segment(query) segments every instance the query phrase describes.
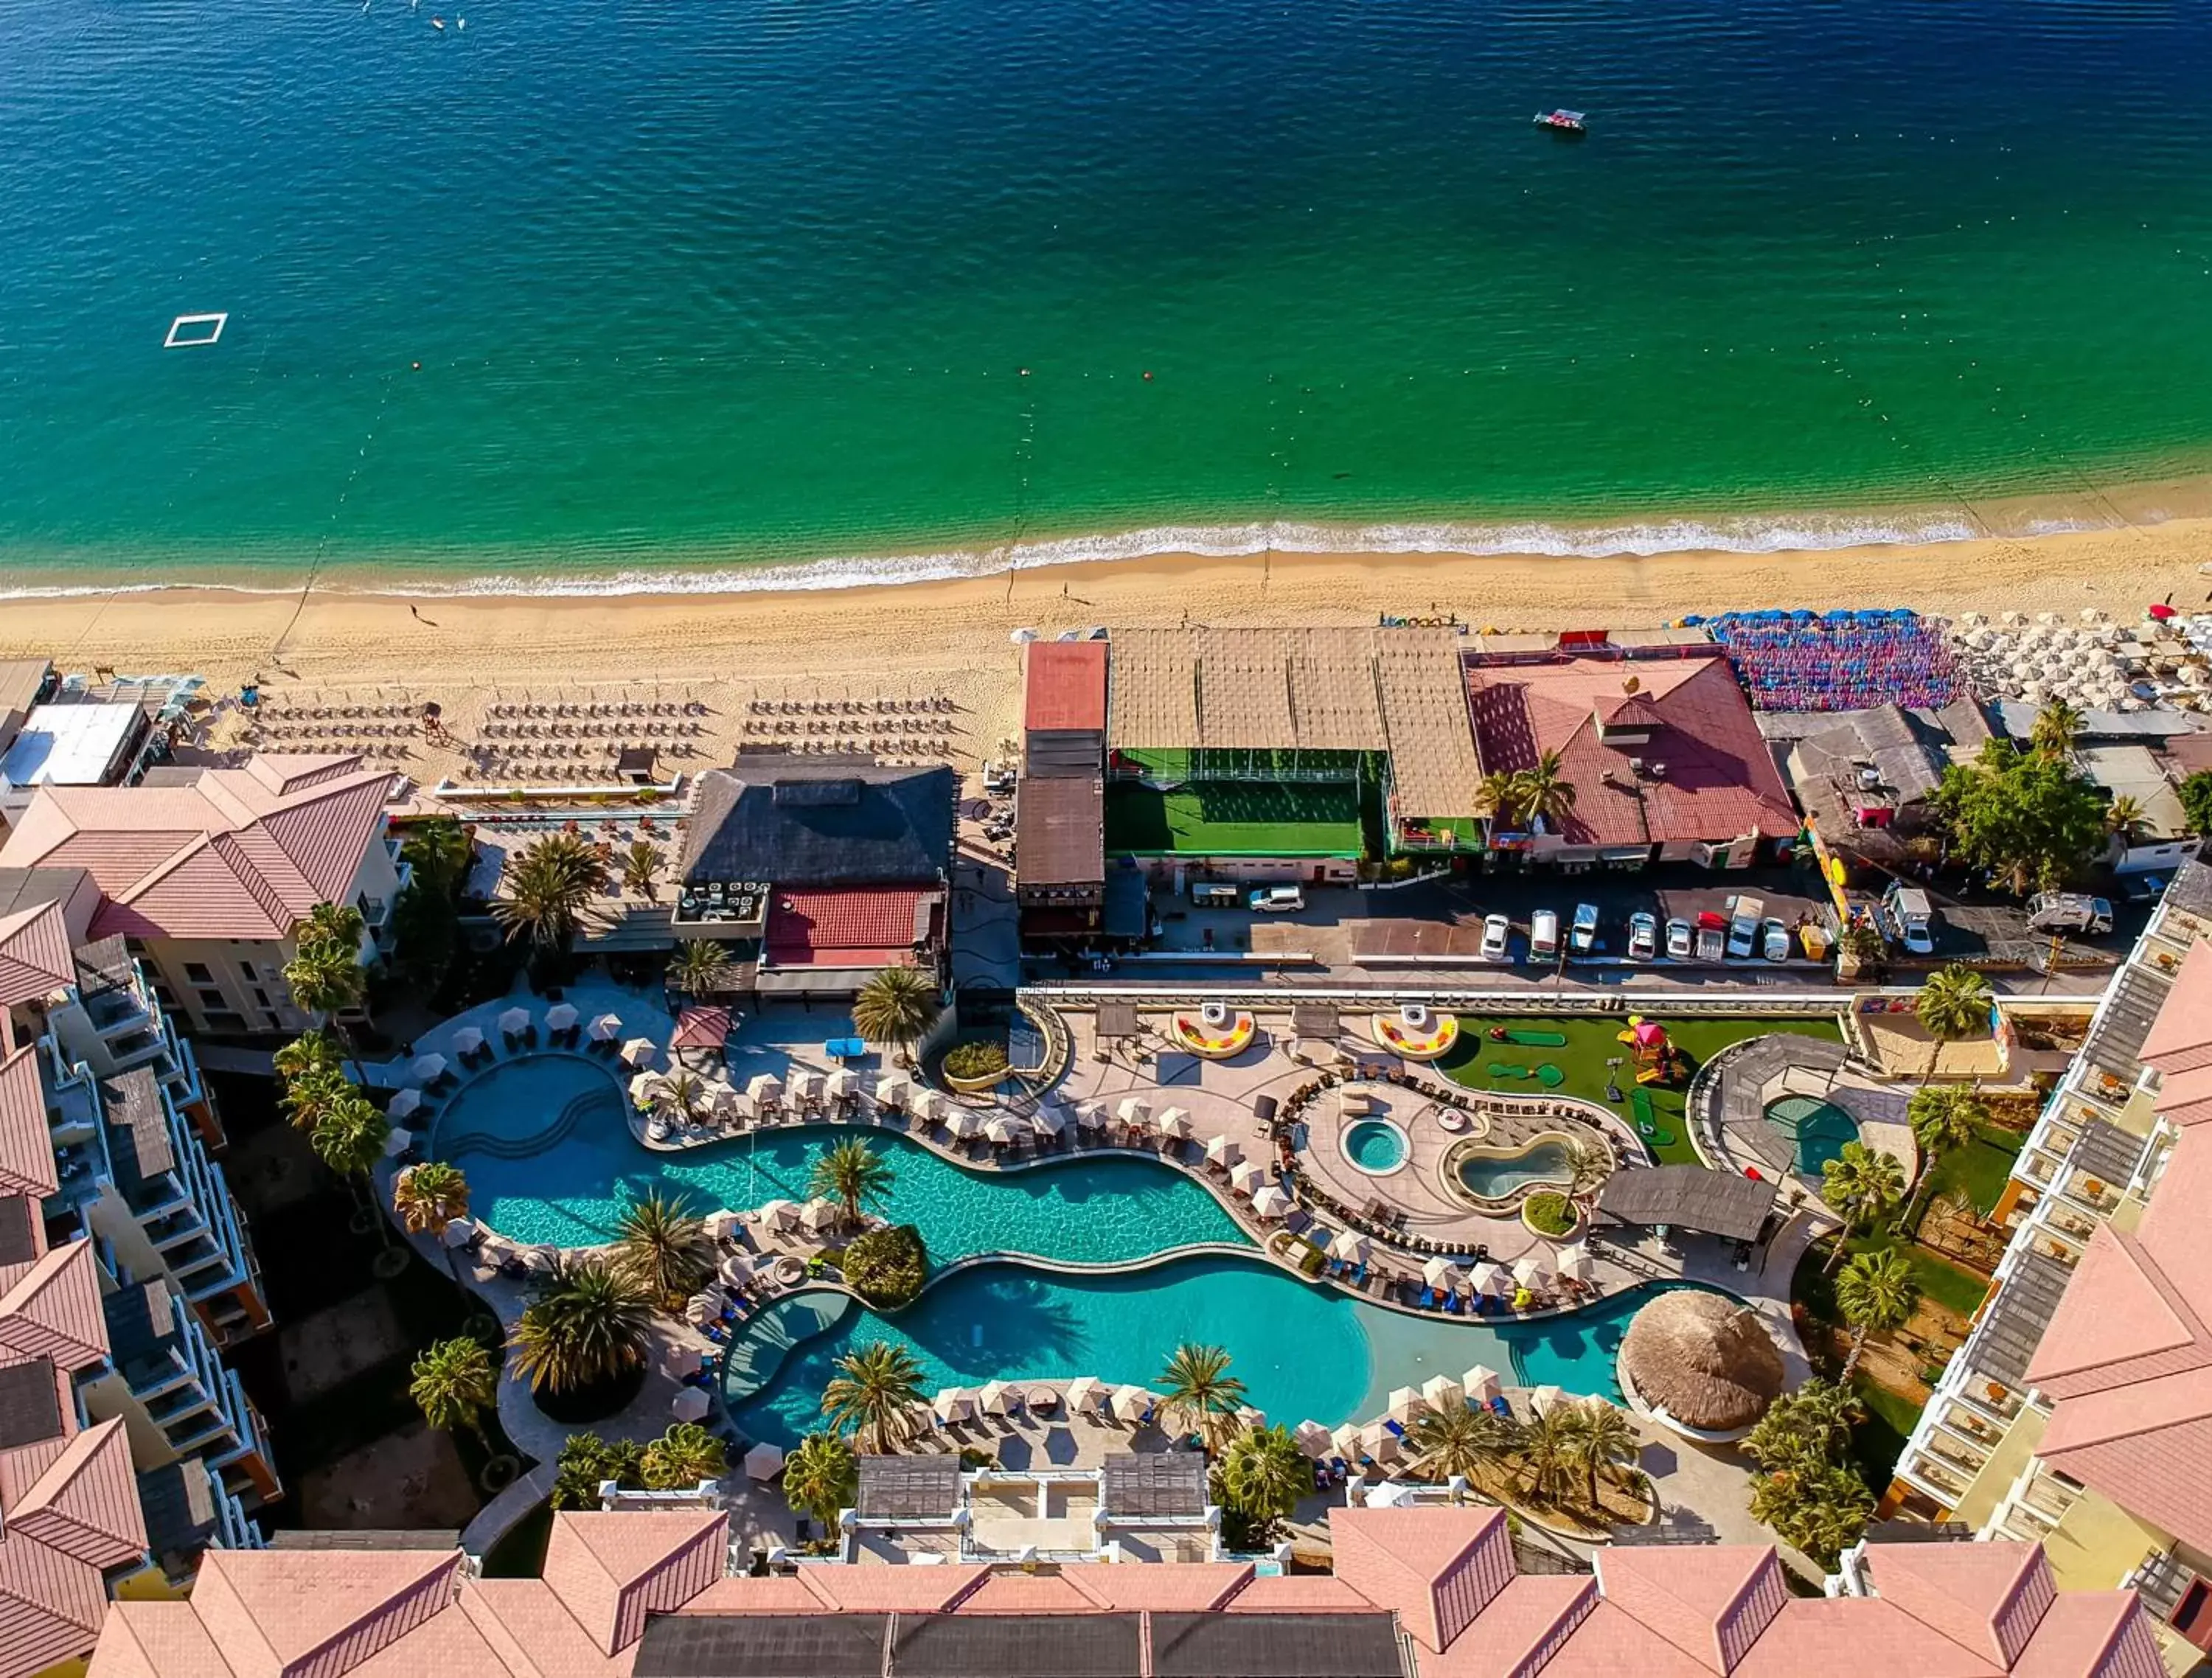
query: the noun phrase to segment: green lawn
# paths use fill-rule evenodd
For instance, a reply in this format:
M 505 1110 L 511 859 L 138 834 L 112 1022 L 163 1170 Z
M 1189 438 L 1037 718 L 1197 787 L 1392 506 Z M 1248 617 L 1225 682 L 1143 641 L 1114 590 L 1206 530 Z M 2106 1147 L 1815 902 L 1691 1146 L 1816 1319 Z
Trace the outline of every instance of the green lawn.
M 1850 1454 L 1868 1486 L 1878 1494 L 1893 1480 L 1897 1462 L 1921 1411 L 1918 1403 L 1861 1377 L 1854 1377 L 1853 1389 L 1866 1408 L 1866 1419 L 1854 1430 Z
M 1626 1016 L 1494 1018 L 1462 1016 L 1460 1043 L 1437 1068 L 1468 1088 L 1541 1095 L 1548 1087 L 1537 1080 L 1514 1078 L 1494 1069 L 1502 1065 L 1556 1066 L 1565 1075 L 1556 1091 L 1609 1105 L 1626 1120 L 1631 1117 L 1630 1102 L 1606 1103 L 1607 1059 L 1628 1053 L 1615 1039 L 1626 1027 Z M 1838 1031 L 1832 1018 L 1701 1018 L 1674 1020 L 1655 1016 L 1689 1058 L 1693 1070 L 1726 1045 L 1748 1037 L 1779 1032 L 1839 1041 Z M 1662 1163 L 1698 1163 L 1685 1116 L 1686 1082 L 1678 1087 L 1646 1086 L 1656 1122 L 1665 1140 L 1653 1139 L 1654 1150 Z M 1559 1031 L 1569 1039 L 1565 1048 L 1542 1048 L 1490 1042 L 1486 1034 L 1493 1024 L 1515 1029 Z M 1616 1076 L 1625 1098 L 1634 1088 L 1632 1066 L 1624 1063 Z
M 1902 1250 L 1911 1266 L 1915 1280 L 1924 1295 L 1960 1316 L 1970 1318 L 1978 1308 L 1990 1286 L 1990 1280 L 1954 1263 L 1917 1244 L 1902 1243 L 1884 1230 L 1853 1237 L 1847 1244 L 1847 1259 L 1870 1251 Z M 1834 1304 L 1832 1274 L 1824 1274 L 1831 1247 L 1824 1241 L 1809 1249 L 1800 1264 L 1795 1286 L 1795 1297 L 1815 1317 L 1830 1322 L 1839 1321 Z
M 1984 1217 L 1994 1208 L 2026 1137 L 2021 1133 L 1994 1125 L 1978 1125 L 1975 1142 L 1942 1156 L 1930 1172 L 1924 1197 L 1928 1201 L 1950 1191 L 1964 1194 Z
M 1104 848 L 1113 854 L 1267 856 L 1358 857 L 1364 845 L 1360 789 L 1355 781 L 1315 783 L 1191 782 L 1166 793 L 1133 781 L 1109 782 L 1104 804 Z

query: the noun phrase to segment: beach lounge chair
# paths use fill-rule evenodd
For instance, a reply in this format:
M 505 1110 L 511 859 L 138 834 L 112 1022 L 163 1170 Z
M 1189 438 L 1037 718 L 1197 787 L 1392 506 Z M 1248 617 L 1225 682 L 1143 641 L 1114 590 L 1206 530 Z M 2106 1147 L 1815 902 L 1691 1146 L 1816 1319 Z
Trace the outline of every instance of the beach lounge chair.
M 1501 1395 L 1493 1395 L 1488 1399 L 1487 1403 L 1492 1411 L 1499 1416 L 1507 1420 L 1512 1420 L 1512 1412 L 1507 1401 Z

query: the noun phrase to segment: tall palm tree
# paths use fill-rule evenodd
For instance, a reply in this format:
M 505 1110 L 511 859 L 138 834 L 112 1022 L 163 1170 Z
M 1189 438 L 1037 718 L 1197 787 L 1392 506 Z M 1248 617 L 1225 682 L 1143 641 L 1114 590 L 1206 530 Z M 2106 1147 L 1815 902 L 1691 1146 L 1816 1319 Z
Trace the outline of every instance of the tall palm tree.
M 623 854 L 623 885 L 626 890 L 651 902 L 657 901 L 657 881 L 665 865 L 665 859 L 662 852 L 648 840 L 641 838 L 633 842 Z
M 635 1201 L 622 1213 L 613 1264 L 648 1296 L 661 1302 L 696 1293 L 713 1269 L 713 1249 L 701 1219 L 690 1214 L 687 1202 L 682 1196 L 665 1197 L 656 1191 Z
M 382 1158 L 391 1128 L 388 1119 L 356 1091 L 349 1091 L 335 1097 L 316 1119 L 309 1136 L 313 1149 L 326 1166 L 351 1183 L 356 1177 L 365 1183 L 371 1183 L 374 1169 Z M 380 1213 L 374 1219 L 384 1245 L 390 1245 L 389 1228 Z
M 556 832 L 544 835 L 508 861 L 500 896 L 490 904 L 490 915 L 505 927 L 509 939 L 527 936 L 536 951 L 547 955 L 563 953 L 586 921 L 592 902 L 604 891 L 609 879 L 607 866 L 595 845 L 576 834 Z
M 722 1442 L 699 1423 L 680 1422 L 670 1425 L 662 1436 L 646 1445 L 641 1469 L 647 1489 L 659 1491 L 686 1490 L 721 1477 L 726 1468 L 726 1455 Z
M 461 1169 L 447 1162 L 430 1161 L 409 1167 L 397 1176 L 393 1188 L 393 1206 L 407 1231 L 441 1236 L 451 1221 L 466 1216 L 470 1203 L 470 1188 Z
M 1931 975 L 1924 982 L 1915 1001 L 1916 1016 L 1930 1035 L 1940 1041 L 1954 1041 L 1981 1035 L 1988 1031 L 1993 999 L 1990 987 L 1982 974 L 1960 964 L 1954 964 Z
M 408 826 L 402 847 L 402 856 L 413 870 L 416 882 L 435 895 L 450 899 L 457 895 L 474 860 L 474 842 L 471 830 L 453 817 L 426 818 Z
M 2047 702 L 2039 711 L 2031 729 L 2030 745 L 2032 750 L 2047 757 L 2062 757 L 2070 753 L 2085 721 L 2080 710 L 2063 699 L 2055 698 Z
M 665 982 L 672 990 L 696 997 L 709 996 L 729 988 L 735 973 L 724 945 L 711 938 L 681 940 L 667 970 Z
M 1641 1451 L 1642 1441 L 1634 1426 L 1620 1408 L 1600 1399 L 1586 1399 L 1572 1407 L 1569 1457 L 1586 1474 L 1589 1506 L 1594 1513 L 1599 1507 L 1598 1481 L 1600 1475 L 1633 1462 Z
M 933 1025 L 940 1011 L 934 980 L 918 968 L 901 966 L 882 969 L 867 980 L 856 996 L 852 1014 L 855 1028 L 863 1037 L 892 1044 L 902 1058 Z
M 606 1382 L 643 1365 L 652 1318 L 651 1304 L 633 1280 L 597 1258 L 585 1258 L 560 1264 L 510 1331 L 508 1343 L 517 1374 L 527 1380 L 533 1391 L 564 1392 Z
M 1613 1159 L 1605 1146 L 1591 1141 L 1577 1140 L 1570 1143 L 1566 1158 L 1570 1197 L 1579 1202 L 1586 1201 L 1601 1188 L 1613 1170 Z
M 309 1030 L 276 1051 L 272 1058 L 274 1069 L 279 1079 L 289 1081 L 319 1072 L 336 1072 L 341 1070 L 343 1056 L 328 1035 L 320 1030 Z
M 1574 1456 L 1574 1441 L 1577 1426 L 1571 1405 L 1563 1401 L 1546 1408 L 1532 1408 L 1532 1416 L 1521 1430 L 1521 1453 L 1528 1490 L 1540 1499 L 1555 1499 L 1561 1494 L 1578 1465 Z
M 841 1433 L 821 1432 L 806 1435 L 786 1459 L 782 1476 L 784 1495 L 791 1508 L 815 1518 L 826 1529 L 834 1530 L 840 1512 L 857 1499 L 858 1462 L 849 1442 Z
M 1862 1142 L 1844 1142 L 1837 1158 L 1822 1162 L 1822 1201 L 1839 1215 L 1844 1224 L 1822 1274 L 1832 1272 L 1843 1256 L 1849 1239 L 1894 1208 L 1904 1197 L 1903 1168 L 1893 1155 L 1869 1149 Z
M 283 1081 L 280 1099 L 294 1128 L 310 1132 L 335 1103 L 360 1095 L 359 1086 L 337 1067 L 312 1067 Z
M 283 967 L 283 977 L 297 1006 L 321 1018 L 325 1029 L 336 1034 L 347 1055 L 354 1060 L 356 1081 L 365 1082 L 351 1035 L 340 1016 L 345 1012 L 366 1006 L 366 976 L 360 958 L 366 929 L 362 916 L 356 908 L 317 904 L 308 917 L 295 925 L 291 934 L 295 954 Z
M 880 1202 L 889 1193 L 895 1177 L 894 1168 L 864 1140 L 858 1137 L 841 1142 L 817 1158 L 811 1173 L 809 1192 L 813 1197 L 835 1201 L 842 1207 L 846 1225 L 858 1226 L 866 1206 Z
M 489 1351 L 479 1341 L 465 1335 L 434 1341 L 412 1361 L 409 1392 L 430 1426 L 449 1432 L 465 1427 L 489 1449 L 481 1417 L 496 1403 L 498 1368 Z
M 1554 832 L 1576 807 L 1576 787 L 1565 776 L 1561 756 L 1556 750 L 1542 752 L 1534 765 L 1517 774 L 1515 803 L 1524 820 L 1542 819 Z
M 1743 1450 L 1763 1468 L 1772 1469 L 1824 1462 L 1841 1456 L 1849 1447 L 1853 1429 L 1865 1416 L 1863 1406 L 1850 1386 L 1814 1377 L 1774 1403 L 1743 1441 Z
M 1519 1423 L 1487 1408 L 1472 1408 L 1462 1403 L 1425 1411 L 1417 1418 L 1408 1437 L 1413 1471 L 1440 1484 L 1455 1478 L 1474 1480 L 1488 1470 L 1502 1469 L 1519 1448 Z
M 821 1409 L 837 1426 L 854 1429 L 861 1450 L 875 1455 L 894 1450 L 911 1439 L 915 1427 L 914 1412 L 923 1398 L 921 1368 L 907 1348 L 887 1342 L 870 1342 L 836 1360 L 837 1375 L 825 1385 Z
M 2106 826 L 2125 844 L 2132 844 L 2148 825 L 2148 815 L 2140 800 L 2132 795 L 2120 794 L 2114 797 L 2106 813 Z
M 1495 830 L 1510 830 L 1514 826 L 1519 808 L 1520 783 L 1514 773 L 1493 770 L 1485 775 L 1478 785 L 1474 813 L 1480 819 L 1489 822 Z
M 1236 1412 L 1246 1403 L 1246 1389 L 1243 1382 L 1228 1374 L 1231 1357 L 1224 1348 L 1185 1342 L 1176 1348 L 1159 1377 L 1164 1391 L 1164 1409 L 1183 1430 L 1197 1433 L 1207 1451 L 1215 1452 L 1239 1427 Z
M 1869 1332 L 1887 1332 L 1903 1325 L 1911 1316 L 1922 1292 L 1908 1258 L 1900 1250 L 1892 1249 L 1856 1255 L 1835 1278 L 1834 1289 L 1838 1310 L 1854 1334 L 1839 1381 L 1848 1386 Z
M 1930 1166 L 1946 1153 L 1975 1142 L 1980 1127 L 1990 1122 L 1990 1111 L 1976 1090 L 1958 1085 L 1929 1085 L 1915 1091 L 1908 1103 L 1907 1116 L 1916 1140 Z
M 1315 1473 L 1288 1430 L 1279 1426 L 1246 1428 L 1229 1440 L 1220 1459 L 1218 1472 L 1223 1505 L 1261 1529 L 1291 1515 L 1301 1499 L 1313 1492 Z
M 660 1080 L 661 1095 L 684 1124 L 691 1124 L 705 1104 L 708 1096 L 706 1083 L 698 1074 L 686 1068 L 678 1067 Z

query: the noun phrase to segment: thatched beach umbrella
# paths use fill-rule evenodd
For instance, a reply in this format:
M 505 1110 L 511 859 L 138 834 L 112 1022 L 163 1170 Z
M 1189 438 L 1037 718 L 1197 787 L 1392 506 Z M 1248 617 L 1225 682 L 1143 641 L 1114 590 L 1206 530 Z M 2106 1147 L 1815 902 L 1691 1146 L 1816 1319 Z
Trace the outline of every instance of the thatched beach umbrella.
M 1619 1366 L 1638 1397 L 1682 1426 L 1701 1432 L 1731 1432 L 1754 1424 L 1784 1389 L 1785 1373 L 1781 1355 L 1754 1310 L 1715 1294 L 1692 1289 L 1667 1292 L 1641 1310 L 1632 1322 L 1619 1353 Z

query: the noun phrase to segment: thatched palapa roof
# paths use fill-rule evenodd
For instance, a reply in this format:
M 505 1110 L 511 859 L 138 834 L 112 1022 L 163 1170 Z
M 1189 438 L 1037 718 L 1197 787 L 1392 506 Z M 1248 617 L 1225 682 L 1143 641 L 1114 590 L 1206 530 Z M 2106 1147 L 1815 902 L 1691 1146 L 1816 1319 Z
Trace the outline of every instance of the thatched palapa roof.
M 1726 1432 L 1749 1427 L 1783 1390 L 1785 1377 L 1782 1357 L 1753 1310 L 1717 1294 L 1686 1289 L 1667 1292 L 1639 1311 L 1631 1323 L 1619 1356 L 1625 1376 L 1644 1401 L 1687 1427 L 1703 1432 Z

